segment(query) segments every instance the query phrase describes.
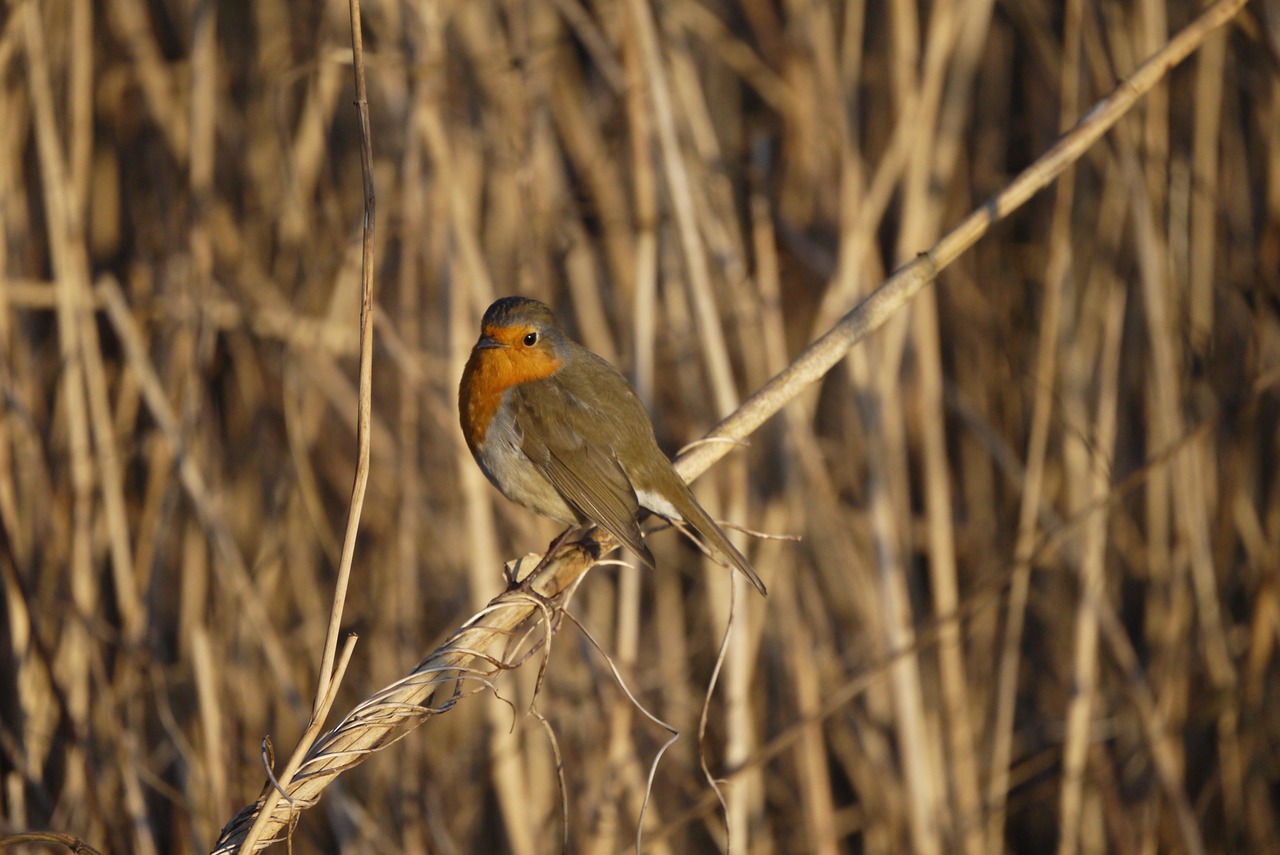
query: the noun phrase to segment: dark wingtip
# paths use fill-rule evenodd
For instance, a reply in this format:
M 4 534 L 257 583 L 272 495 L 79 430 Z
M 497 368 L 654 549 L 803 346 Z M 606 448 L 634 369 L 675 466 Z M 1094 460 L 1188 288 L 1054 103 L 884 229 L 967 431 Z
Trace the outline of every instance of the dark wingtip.
M 768 598 L 768 591 L 763 581 L 747 561 L 743 557 L 741 563 L 735 561 L 735 567 L 750 581 L 761 596 Z
M 651 551 L 646 544 L 640 541 L 638 550 L 633 545 L 632 549 L 643 564 L 651 570 L 656 570 L 656 561 Z

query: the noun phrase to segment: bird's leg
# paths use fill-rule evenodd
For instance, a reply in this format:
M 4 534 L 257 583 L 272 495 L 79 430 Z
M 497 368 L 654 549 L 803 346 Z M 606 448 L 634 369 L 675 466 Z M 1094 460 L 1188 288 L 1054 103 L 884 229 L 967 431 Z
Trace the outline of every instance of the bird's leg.
M 555 553 L 571 536 L 583 530 L 584 526 L 572 526 L 562 531 L 551 541 L 539 562 L 535 566 L 522 580 L 518 581 L 508 573 L 509 587 L 528 587 L 530 581 L 548 564 Z
M 594 523 L 586 523 L 577 526 L 565 532 L 562 536 L 564 540 L 568 540 L 571 535 L 576 535 L 578 539 L 571 544 L 579 546 L 591 553 L 593 557 L 598 557 L 599 553 L 599 545 L 597 541 L 588 537 L 597 527 Z
M 535 573 L 544 565 L 548 563 L 552 557 L 563 544 L 573 535 L 578 533 L 582 530 L 582 526 L 575 525 L 565 529 L 558 534 L 549 544 L 539 565 L 535 569 Z

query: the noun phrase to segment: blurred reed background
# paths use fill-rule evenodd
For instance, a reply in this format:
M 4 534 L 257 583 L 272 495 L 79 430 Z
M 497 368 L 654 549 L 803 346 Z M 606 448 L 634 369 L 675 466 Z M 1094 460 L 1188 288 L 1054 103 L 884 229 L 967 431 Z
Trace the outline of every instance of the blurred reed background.
M 1063 178 L 1003 224 L 825 379 L 697 483 L 713 515 L 801 542 L 741 538 L 772 596 L 741 598 L 729 663 L 711 707 L 706 760 L 726 784 L 735 851 L 757 853 L 1280 852 L 1280 86 L 1276 5 L 1255 2 L 1180 67 Z M 26 2 L 0 8 L 0 579 L 0 832 L 56 828 L 110 852 L 200 852 L 263 785 L 262 737 L 287 757 L 309 711 L 354 467 L 361 185 L 345 2 Z M 364 20 L 378 207 L 372 471 L 346 624 L 361 634 L 337 713 L 401 674 L 502 587 L 501 561 L 545 546 L 556 529 L 504 500 L 479 476 L 456 427 L 456 383 L 491 298 L 519 292 L 548 300 L 579 339 L 634 377 L 669 451 L 697 438 L 903 262 L 1005 183 L 1200 9 L 1197 2 L 630 0 L 368 2 Z M 342 777 L 295 829 L 295 852 L 554 853 L 562 847 L 553 744 L 529 708 L 533 674 L 515 673 L 475 696 Z M 724 816 L 698 766 L 697 719 L 729 603 L 728 576 L 669 531 L 652 536 L 660 572 L 592 571 L 572 607 L 617 662 L 641 701 L 685 734 L 661 761 L 645 825 L 646 852 L 693 854 L 724 846 Z M 649 763 L 666 735 L 629 706 L 600 654 L 566 624 L 536 702 L 562 752 L 573 853 L 630 852 Z

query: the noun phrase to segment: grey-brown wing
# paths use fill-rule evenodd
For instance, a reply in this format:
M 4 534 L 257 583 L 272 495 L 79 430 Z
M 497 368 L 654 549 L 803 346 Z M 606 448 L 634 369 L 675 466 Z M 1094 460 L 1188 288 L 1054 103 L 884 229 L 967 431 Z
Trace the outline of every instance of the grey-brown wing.
M 522 451 L 576 512 L 608 531 L 651 568 L 655 560 L 643 540 L 637 521 L 640 506 L 631 483 L 608 445 L 593 443 L 587 437 L 596 420 L 588 404 L 577 399 L 552 379 L 528 385 L 537 389 L 522 389 L 514 403 L 522 409 L 519 421 L 523 425 Z

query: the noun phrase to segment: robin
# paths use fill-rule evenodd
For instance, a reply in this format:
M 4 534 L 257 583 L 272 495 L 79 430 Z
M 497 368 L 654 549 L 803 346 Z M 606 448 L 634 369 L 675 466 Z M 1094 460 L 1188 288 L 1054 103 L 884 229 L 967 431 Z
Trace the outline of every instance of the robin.
M 702 507 L 656 442 L 652 424 L 639 397 L 616 368 L 563 333 L 547 305 L 527 297 L 505 297 L 493 303 L 483 317 L 480 336 L 463 371 L 459 392 L 460 424 L 470 451 L 487 477 L 506 497 L 542 515 L 569 525 L 596 524 L 613 535 L 652 569 L 655 561 L 644 541 L 636 518 L 642 507 L 671 520 L 684 521 L 750 579 L 762 595 L 768 594 L 758 574 Z

